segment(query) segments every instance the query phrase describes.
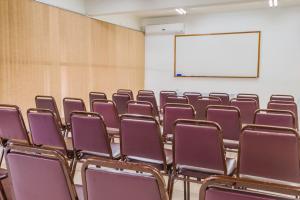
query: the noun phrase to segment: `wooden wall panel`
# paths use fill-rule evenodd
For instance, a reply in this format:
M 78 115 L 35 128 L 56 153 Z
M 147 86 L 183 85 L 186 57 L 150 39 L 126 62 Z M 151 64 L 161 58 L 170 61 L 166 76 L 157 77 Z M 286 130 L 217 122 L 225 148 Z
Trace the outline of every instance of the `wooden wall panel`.
M 34 106 L 34 96 L 38 94 L 53 95 L 56 99 L 61 111 L 62 98 L 67 96 L 83 98 L 88 103 L 88 91 L 101 91 L 106 92 L 109 98 L 118 88 L 128 88 L 133 89 L 135 93 L 144 87 L 144 33 L 124 28 L 67 11 L 30 0 L 0 0 L 0 99 L 1 103 L 14 104 L 19 105 L 25 113 L 27 108 Z

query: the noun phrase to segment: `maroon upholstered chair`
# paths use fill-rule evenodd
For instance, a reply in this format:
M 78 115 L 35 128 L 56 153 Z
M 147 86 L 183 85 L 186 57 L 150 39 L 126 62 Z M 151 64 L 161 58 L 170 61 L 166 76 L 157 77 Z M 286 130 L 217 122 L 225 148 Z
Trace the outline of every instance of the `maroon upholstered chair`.
M 132 90 L 126 89 L 118 89 L 117 92 L 117 94 L 128 94 L 130 96 L 130 100 L 134 100 L 134 98 Z
M 206 110 L 207 106 L 212 105 L 222 105 L 222 100 L 218 97 L 205 97 L 203 96 L 199 98 L 198 99 L 196 103 L 194 109 L 195 107 L 196 115 L 196 119 L 200 119 L 202 120 L 206 119 Z
M 63 101 L 64 113 L 65 119 L 65 123 L 68 129 L 69 131 L 70 129 L 70 114 L 74 111 L 86 111 L 86 108 L 83 100 L 79 98 L 64 98 Z
M 222 106 L 216 105 L 214 106 L 209 106 L 207 107 L 206 116 L 207 120 L 216 122 L 221 126 L 223 135 L 223 141 L 226 148 L 233 149 L 238 149 L 239 136 L 240 136 L 242 124 L 241 125 L 240 113 L 239 109 L 237 107 L 229 106 Z
M 62 122 L 57 106 L 56 102 L 54 98 L 55 97 L 49 96 L 45 96 L 39 95 L 35 97 L 36 108 L 41 109 L 48 109 L 52 111 L 56 116 L 57 121 L 62 132 L 64 132 L 66 131 L 66 127 Z
M 259 108 L 260 108 L 260 104 L 259 97 L 257 94 L 241 93 L 238 93 L 236 98 L 239 99 L 243 98 L 250 99 L 248 98 L 256 100 L 258 107 Z
M 91 156 L 95 157 L 104 157 L 112 159 L 120 159 L 120 148 L 119 144 L 114 143 L 110 144 L 110 139 L 106 129 L 106 126 L 102 117 L 98 113 L 84 112 L 72 112 L 71 115 L 72 139 L 74 151 L 76 158 L 72 170 L 72 176 L 76 169 L 77 162 L 87 158 Z
M 151 116 L 155 117 L 155 113 L 153 107 L 151 103 L 147 101 L 128 101 L 127 106 L 127 113 L 129 114 L 133 114 L 144 115 Z
M 152 104 L 155 115 L 159 120 L 160 117 L 159 110 L 158 108 L 156 99 L 154 95 L 153 96 L 149 95 L 139 95 L 141 94 L 137 95 L 137 101 L 143 101 L 150 102 Z
M 172 141 L 174 125 L 176 120 L 179 119 L 195 119 L 195 112 L 194 107 L 189 104 L 165 104 L 163 108 L 163 136 L 165 139 L 165 141 Z
M 160 110 L 162 110 L 164 105 L 166 104 L 167 97 L 170 96 L 177 96 L 177 95 L 176 91 L 160 91 Z
M 271 95 L 270 100 L 271 101 L 275 101 L 273 100 L 277 101 L 275 100 L 284 101 L 290 101 L 294 102 L 295 99 L 294 96 L 290 95 L 285 95 L 273 94 L 275 95 Z
M 198 98 L 202 97 L 202 94 L 198 92 L 185 92 L 184 91 L 183 96 L 186 96 L 188 99 L 190 104 L 195 107 L 196 101 L 197 103 Z
M 219 97 L 221 100 L 223 105 L 230 105 L 230 99 L 229 94 L 226 93 L 212 92 L 208 95 L 211 97 Z
M 109 100 L 94 100 L 92 103 L 92 111 L 100 114 L 103 118 L 106 125 L 108 134 L 113 137 L 119 136 L 120 120 L 115 103 L 113 101 Z
M 255 181 L 251 180 L 231 177 L 219 176 L 216 176 L 205 179 L 200 189 L 200 200 L 280 200 L 289 200 L 291 196 L 299 196 L 300 192 L 300 188 L 299 187 L 286 184 L 278 184 L 259 181 Z M 247 188 L 248 190 L 242 189 Z
M 89 96 L 90 110 L 92 110 L 92 101 L 98 99 L 103 100 L 107 100 L 107 97 L 105 93 L 101 92 L 91 92 L 90 91 Z
M 300 180 L 299 151 L 299 136 L 295 129 L 281 127 L 277 127 L 258 125 L 247 125 L 242 130 L 240 138 L 240 143 L 238 161 L 237 176 L 251 179 L 264 180 L 270 182 L 293 182 L 299 184 Z
M 15 142 L 19 142 L 27 144 L 31 144 L 28 134 L 21 111 L 20 111 L 19 107 L 18 107 L 14 105 L 8 105 L 0 104 L 0 132 L 1 144 L 3 147 L 0 160 L 0 165 L 1 165 L 3 158 L 3 153 L 8 141 Z
M 84 193 L 84 200 L 98 200 L 100 199 L 111 200 L 169 200 L 164 179 L 156 168 L 146 165 L 134 163 L 128 163 L 111 160 L 99 159 L 90 159 L 82 165 L 82 178 Z M 101 168 L 94 168 L 95 165 Z M 115 169 L 120 169 L 120 171 Z
M 12 192 L 15 200 L 31 200 L 35 199 L 52 200 L 54 199 L 59 200 L 73 200 L 84 199 L 78 197 L 73 181 L 70 176 L 70 169 L 68 166 L 67 162 L 61 153 L 54 151 L 38 148 L 19 146 L 9 146 L 6 150 L 5 156 L 10 179 L 12 186 Z M 78 191 L 80 191 L 81 187 L 77 187 Z
M 30 130 L 30 131 L 32 138 L 32 142 L 34 145 L 48 147 L 46 148 L 51 148 L 60 150 L 65 156 L 71 159 L 73 159 L 73 151 L 72 149 L 68 150 L 62 134 L 60 132 L 59 126 L 57 122 L 56 115 L 51 111 L 52 110 L 31 108 L 32 109 L 28 109 L 27 114 Z
M 131 100 L 131 98 L 128 94 L 124 93 L 114 93 L 112 96 L 112 100 L 114 101 L 119 115 L 127 113 L 127 102 Z
M 151 90 L 139 90 L 138 93 L 137 97 L 138 95 L 145 96 L 154 96 L 155 95 L 153 91 Z
M 252 124 L 254 119 L 254 115 L 256 110 L 259 109 L 258 105 L 256 100 L 252 98 L 235 98 L 230 101 L 232 107 L 233 106 L 238 107 L 240 111 L 241 120 L 242 124 Z
M 235 169 L 236 163 L 235 159 L 225 158 L 225 154 L 222 135 L 221 128 L 217 123 L 209 121 L 195 120 L 176 120 L 175 127 L 173 145 L 173 173 L 170 185 L 170 197 L 171 197 L 174 181 L 182 176 L 186 186 L 187 183 L 187 199 L 189 199 L 189 188 L 190 176 L 198 179 L 202 179 L 215 174 L 228 175 L 232 175 Z
M 160 125 L 156 119 L 150 116 L 134 115 L 128 115 L 122 115 L 121 120 L 121 134 L 120 138 L 122 159 L 124 160 L 136 162 L 144 162 L 150 164 L 154 166 L 160 170 L 162 170 L 166 173 L 168 173 L 172 162 L 172 151 L 164 148 L 163 141 L 161 137 Z
M 166 99 L 166 103 L 174 103 L 185 104 L 189 104 L 189 101 L 187 97 L 185 96 L 168 96 Z
M 296 122 L 296 126 L 298 130 L 298 113 L 297 104 L 295 102 L 289 101 L 284 101 L 274 100 L 269 102 L 267 108 L 270 109 L 284 110 L 288 110 L 294 113 L 295 114 Z
M 288 110 L 282 110 L 264 109 L 259 109 L 255 111 L 254 124 L 263 125 L 276 126 L 280 126 L 292 128 L 297 129 L 296 124 L 296 118 L 294 113 Z

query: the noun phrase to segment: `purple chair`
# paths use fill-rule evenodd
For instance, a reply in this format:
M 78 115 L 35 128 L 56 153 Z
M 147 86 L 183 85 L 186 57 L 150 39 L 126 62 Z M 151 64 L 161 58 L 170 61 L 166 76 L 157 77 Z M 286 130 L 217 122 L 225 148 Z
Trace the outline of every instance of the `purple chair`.
M 185 92 L 184 91 L 183 96 L 186 96 L 188 99 L 190 104 L 195 107 L 195 103 L 196 104 L 198 99 L 203 96 L 202 95 L 202 94 L 198 92 Z
M 162 110 L 164 105 L 166 104 L 167 97 L 170 96 L 177 96 L 177 95 L 176 91 L 160 91 L 160 110 Z
M 296 124 L 296 118 L 294 113 L 288 110 L 282 110 L 264 109 L 259 109 L 255 111 L 254 124 L 262 125 L 277 126 L 287 127 L 297 129 Z
M 196 115 L 196 119 L 205 120 L 206 118 L 206 110 L 207 106 L 212 105 L 222 105 L 222 100 L 218 97 L 205 97 L 203 96 L 199 98 L 198 99 L 196 103 L 194 109 L 195 107 Z
M 259 96 L 256 94 L 242 93 L 238 93 L 236 98 L 239 99 L 244 99 L 242 98 L 250 99 L 248 98 L 256 100 L 258 107 L 259 108 L 260 107 Z
M 121 120 L 121 125 L 120 138 L 122 159 L 128 161 L 138 162 L 142 162 L 150 164 L 163 171 L 168 175 L 172 162 L 172 151 L 164 148 L 163 141 L 161 137 L 160 126 L 157 120 L 150 116 L 134 115 L 122 115 Z
M 152 104 L 154 113 L 155 113 L 155 115 L 159 120 L 160 118 L 159 110 L 158 108 L 155 96 L 153 95 L 154 96 L 148 95 L 137 95 L 137 101 L 143 101 L 150 102 Z
M 65 123 L 68 129 L 69 131 L 70 129 L 70 114 L 74 111 L 86 111 L 86 108 L 83 100 L 79 98 L 64 98 L 63 101 L 64 113 L 65 119 Z
M 225 148 L 238 150 L 239 137 L 241 132 L 242 123 L 241 125 L 240 113 L 239 109 L 237 107 L 229 106 L 220 106 L 216 105 L 214 106 L 209 106 L 207 107 L 206 116 L 207 120 L 216 122 L 221 126 L 223 135 L 223 140 L 225 147 Z
M 185 96 L 168 96 L 166 99 L 166 103 L 170 103 L 185 104 L 189 104 L 189 101 L 187 97 Z
M 104 157 L 112 159 L 120 159 L 120 148 L 119 144 L 114 143 L 110 144 L 110 139 L 106 129 L 106 126 L 102 117 L 98 113 L 84 112 L 72 112 L 71 115 L 72 139 L 74 150 L 74 154 L 76 155 L 74 163 L 72 170 L 72 175 L 74 175 L 76 168 L 77 161 L 81 161 L 82 159 L 86 159 L 90 157 Z
M 178 119 L 195 119 L 195 111 L 193 107 L 189 104 L 165 104 L 163 108 L 163 136 L 166 142 L 167 141 L 172 141 L 173 137 L 173 133 L 175 121 Z
M 254 119 L 254 115 L 256 110 L 259 109 L 258 105 L 256 100 L 252 98 L 234 98 L 230 101 L 231 105 L 231 106 L 235 106 L 235 107 L 239 108 L 240 112 L 241 120 L 242 124 L 252 124 Z
M 278 101 L 276 100 L 283 101 L 290 101 L 294 102 L 295 99 L 294 96 L 290 95 L 285 95 L 273 94 L 275 95 L 271 95 L 270 100 L 271 101 L 275 101 L 273 100 Z
M 140 90 L 139 89 L 138 94 L 137 96 L 141 95 L 142 96 L 154 96 L 155 95 L 153 91 L 151 90 Z
M 247 125 L 242 130 L 240 138 L 240 144 L 238 158 L 237 176 L 239 177 L 272 182 L 293 182 L 299 184 L 300 180 L 299 147 L 299 136 L 295 129 L 281 127 L 277 127 L 258 125 Z
M 80 194 L 82 189 L 78 186 L 76 188 L 70 176 L 70 169 L 64 157 L 61 153 L 56 151 L 37 148 L 21 146 L 9 146 L 6 150 L 5 156 L 11 182 L 13 195 L 15 200 L 31 200 L 35 199 L 52 200 L 54 199 L 59 200 L 73 200 L 84 199 L 77 196 L 76 189 Z
M 32 143 L 37 146 L 42 146 L 46 148 L 56 149 L 61 151 L 67 158 L 72 159 L 73 159 L 73 151 L 72 149 L 68 150 L 66 144 L 62 135 L 60 132 L 59 126 L 57 122 L 56 115 L 51 111 L 52 110 L 31 108 L 32 109 L 28 109 L 27 114 L 30 130 L 30 131 L 32 138 Z
M 217 123 L 209 121 L 195 120 L 177 120 L 175 124 L 173 144 L 173 172 L 170 185 L 170 198 L 172 197 L 173 187 L 175 179 L 179 179 L 184 181 L 185 198 L 189 199 L 190 181 L 190 177 L 196 178 L 200 180 L 209 176 L 217 174 L 226 175 L 233 175 L 236 165 L 235 159 L 230 158 L 226 159 L 221 128 Z
M 211 97 L 219 97 L 221 100 L 223 105 L 230 105 L 230 99 L 229 94 L 225 93 L 212 92 L 208 95 Z
M 169 200 L 164 179 L 160 174 L 159 171 L 151 166 L 134 163 L 127 163 L 111 160 L 97 159 L 90 159 L 82 165 L 82 178 L 84 194 L 84 200 L 100 200 L 98 199 L 108 200 Z M 94 168 L 95 165 L 101 168 Z M 120 169 L 120 171 L 115 169 Z
M 92 103 L 92 111 L 100 114 L 103 118 L 106 125 L 108 134 L 112 137 L 118 137 L 119 135 L 120 124 L 120 120 L 115 103 L 113 101 L 109 100 L 94 100 Z
M 66 127 L 62 122 L 57 106 L 56 102 L 54 98 L 55 97 L 49 96 L 45 96 L 39 95 L 35 97 L 36 108 L 41 109 L 48 109 L 52 111 L 56 116 L 57 121 L 62 132 L 66 131 Z
M 200 200 L 280 200 L 289 200 L 291 195 L 295 196 L 299 196 L 300 192 L 300 188 L 299 187 L 286 184 L 278 184 L 259 181 L 255 181 L 246 179 L 237 178 L 222 176 L 216 176 L 205 179 L 200 189 Z M 247 190 L 242 188 L 247 188 Z
M 127 113 L 130 114 L 144 115 L 151 116 L 155 117 L 155 113 L 153 107 L 151 103 L 147 101 L 128 101 L 127 106 Z
M 121 115 L 127 113 L 127 102 L 131 100 L 131 98 L 128 94 L 124 93 L 114 93 L 112 96 L 112 100 L 114 101 L 119 115 Z
M 134 100 L 134 98 L 132 90 L 126 89 L 118 89 L 117 92 L 117 94 L 128 94 L 130 96 L 130 100 Z
M 277 101 L 273 100 L 275 101 L 270 101 L 268 104 L 267 108 L 269 109 L 284 110 L 288 110 L 294 113 L 295 114 L 296 126 L 298 130 L 298 113 L 297 104 L 295 102 L 289 101 L 283 101 L 275 100 Z
M 3 158 L 3 153 L 8 141 L 16 143 L 16 142 L 20 143 L 18 142 L 24 143 L 29 145 L 31 144 L 26 127 L 24 121 L 22 114 L 18 106 L 12 105 L 8 105 L 0 104 L 0 132 L 1 144 L 3 147 L 0 160 L 0 165 L 1 165 Z
M 98 99 L 103 100 L 107 100 L 107 97 L 105 93 L 101 92 L 91 92 L 90 91 L 89 96 L 90 110 L 92 110 L 92 101 Z

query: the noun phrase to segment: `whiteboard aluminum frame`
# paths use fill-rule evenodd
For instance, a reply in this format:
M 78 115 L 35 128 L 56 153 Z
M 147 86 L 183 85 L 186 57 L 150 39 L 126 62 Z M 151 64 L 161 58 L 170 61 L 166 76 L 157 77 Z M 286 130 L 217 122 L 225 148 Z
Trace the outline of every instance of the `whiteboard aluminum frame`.
M 175 78 L 183 78 L 194 77 L 213 78 L 259 78 L 260 72 L 260 61 L 261 43 L 261 31 L 246 31 L 242 32 L 233 32 L 219 33 L 215 33 L 197 34 L 178 34 L 174 36 L 174 74 L 173 74 Z M 194 76 L 177 76 L 176 73 L 176 41 L 177 37 L 184 37 L 203 36 L 220 35 L 224 35 L 243 34 L 248 34 L 251 33 L 257 33 L 258 35 L 258 56 L 256 72 L 256 76 L 200 76 L 202 75 Z

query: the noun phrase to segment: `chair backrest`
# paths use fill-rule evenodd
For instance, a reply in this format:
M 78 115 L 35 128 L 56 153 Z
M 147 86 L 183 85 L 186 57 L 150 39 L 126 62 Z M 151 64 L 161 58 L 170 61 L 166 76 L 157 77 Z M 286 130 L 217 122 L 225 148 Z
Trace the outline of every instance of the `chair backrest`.
M 113 160 L 95 159 L 89 159 L 82 165 L 82 178 L 84 194 L 84 200 L 98 200 L 100 196 L 101 199 L 114 200 L 132 200 L 136 199 L 151 200 L 169 200 L 164 179 L 160 174 L 158 170 L 153 167 L 146 165 L 134 163 L 127 163 Z M 95 165 L 101 168 L 94 168 Z M 115 170 L 120 169 L 122 170 Z
M 49 96 L 37 95 L 35 98 L 35 100 L 36 108 L 41 109 L 48 109 L 52 111 L 56 116 L 56 118 L 61 130 L 63 127 L 62 122 L 58 108 L 55 100 L 53 96 Z
M 275 126 L 280 126 L 292 128 L 296 129 L 296 118 L 294 113 L 288 110 L 283 110 L 265 109 L 259 109 L 255 111 L 254 124 L 264 125 Z
M 159 117 L 159 112 L 156 99 L 155 96 L 147 95 L 137 95 L 137 101 L 143 101 L 150 102 L 152 104 L 155 115 L 155 116 Z
M 277 127 L 258 125 L 248 125 L 243 128 L 241 133 L 238 159 L 237 176 L 269 181 L 280 182 L 291 182 L 300 183 L 299 149 L 299 139 L 298 134 L 294 129 L 282 127 Z
M 73 147 L 75 151 L 91 152 L 96 153 L 99 155 L 112 158 L 112 152 L 109 138 L 103 118 L 97 113 L 85 112 L 72 112 L 71 117 L 72 137 Z
M 154 91 L 150 90 L 139 90 L 138 93 L 137 97 L 138 95 L 147 96 L 154 96 L 154 94 L 155 96 Z
M 131 100 L 131 98 L 128 94 L 124 93 L 114 93 L 112 96 L 112 100 L 115 102 L 117 110 L 119 115 L 127 113 L 127 102 Z
M 238 93 L 236 98 L 239 99 L 244 98 L 249 99 L 250 98 L 256 100 L 258 107 L 259 109 L 260 105 L 259 96 L 256 94 L 242 93 Z
M 146 115 L 155 117 L 156 116 L 152 105 L 150 102 L 146 101 L 128 101 L 127 106 L 127 113 L 130 114 Z
M 199 98 L 203 95 L 202 94 L 198 92 L 185 92 L 184 91 L 183 96 L 186 96 L 188 99 L 190 104 L 194 106 L 195 108 L 195 105 L 198 99 Z
M 214 106 L 209 106 L 207 107 L 206 116 L 207 120 L 216 122 L 221 126 L 223 134 L 223 138 L 225 139 L 234 140 L 239 140 L 239 138 L 241 130 L 241 125 L 240 112 L 238 108 L 236 107 L 230 106 L 226 106 L 212 105 Z
M 32 138 L 32 143 L 36 145 L 40 145 L 44 146 L 51 147 L 63 150 L 67 155 L 66 145 L 64 141 L 63 136 L 60 131 L 59 126 L 56 119 L 56 115 L 50 110 L 44 109 L 40 109 L 30 108 L 32 109 L 28 109 L 27 114 L 30 130 L 30 131 Z
M 229 94 L 226 93 L 212 92 L 208 95 L 211 97 L 219 97 L 221 100 L 223 105 L 230 105 L 230 99 Z
M 285 95 L 273 94 L 275 95 L 271 95 L 270 100 L 271 101 L 277 100 L 282 101 L 290 101 L 294 102 L 295 99 L 294 96 L 290 95 Z
M 58 152 L 39 148 L 35 148 L 23 146 L 9 146 L 6 150 L 5 157 L 11 183 L 14 199 L 19 200 L 30 200 L 37 199 L 50 200 L 54 199 L 59 200 L 76 200 L 78 199 L 73 182 L 70 176 L 70 170 L 66 161 L 62 155 Z
M 175 126 L 175 121 L 178 119 L 195 119 L 195 111 L 192 105 L 188 104 L 165 104 L 163 108 L 163 135 L 166 136 L 169 134 L 173 134 L 174 124 Z
M 272 100 L 274 101 L 269 101 L 267 108 L 270 109 L 287 110 L 288 110 L 294 113 L 295 114 L 296 122 L 296 126 L 298 129 L 298 113 L 297 104 L 294 102 L 290 101 L 286 101 Z
M 166 100 L 166 103 L 174 103 L 185 104 L 189 104 L 189 101 L 187 97 L 185 96 L 168 96 Z
M 110 100 L 94 100 L 92 103 L 92 111 L 98 113 L 102 116 L 107 127 L 111 128 L 115 128 L 119 129 L 120 127 L 120 118 L 119 118 L 116 106 L 114 102 Z
M 240 111 L 241 121 L 244 124 L 252 124 L 254 119 L 254 115 L 256 110 L 259 109 L 258 105 L 256 100 L 252 98 L 235 98 L 230 101 L 232 107 L 233 106 L 238 107 Z
M 205 179 L 200 189 L 200 200 L 280 200 L 290 200 L 293 198 L 289 195 L 299 196 L 300 190 L 300 186 L 295 186 L 284 184 L 278 184 L 259 181 L 250 180 L 241 178 L 230 177 L 220 176 L 213 176 Z M 246 190 L 242 188 L 248 188 Z
M 107 97 L 105 93 L 101 92 L 91 92 L 90 91 L 89 96 L 90 110 L 92 110 L 92 101 L 98 99 L 103 100 L 107 100 Z
M 215 122 L 198 120 L 177 120 L 175 124 L 173 146 L 173 158 L 174 170 L 181 166 L 187 166 L 193 169 L 201 169 L 201 171 L 214 174 L 227 174 L 227 165 L 226 167 L 223 139 L 221 131 L 221 127 Z
M 164 150 L 163 142 L 161 136 L 160 130 L 160 126 L 158 122 L 155 118 L 148 116 L 135 115 L 131 115 L 127 114 L 128 115 L 122 115 L 121 120 L 120 140 L 121 146 L 121 154 L 123 159 L 128 158 L 130 159 L 139 158 L 139 160 L 146 160 L 144 161 L 151 160 L 159 164 L 163 164 L 166 171 L 167 169 L 166 160 Z
M 201 96 L 203 97 L 198 98 L 196 102 L 195 107 L 194 106 L 196 113 L 196 119 L 200 119 L 202 120 L 206 119 L 206 110 L 207 106 L 212 105 L 222 105 L 222 100 L 218 97 L 207 97 Z
M 71 112 L 76 111 L 86 111 L 86 108 L 83 100 L 79 98 L 64 98 L 63 100 L 64 114 L 65 120 L 65 124 L 68 125 L 70 124 L 70 116 Z
M 118 89 L 117 92 L 117 94 L 128 94 L 130 96 L 130 100 L 134 100 L 134 98 L 132 90 L 126 89 Z
M 22 114 L 18 107 L 14 105 L 2 105 L 4 104 L 0 105 L 0 138 L 7 140 L 10 140 L 24 142 L 30 144 L 30 142 L 27 131 Z
M 170 96 L 177 96 L 177 95 L 176 91 L 160 91 L 160 108 L 161 110 L 166 103 L 167 97 Z

